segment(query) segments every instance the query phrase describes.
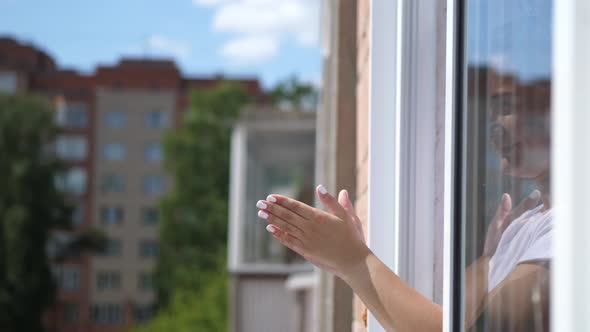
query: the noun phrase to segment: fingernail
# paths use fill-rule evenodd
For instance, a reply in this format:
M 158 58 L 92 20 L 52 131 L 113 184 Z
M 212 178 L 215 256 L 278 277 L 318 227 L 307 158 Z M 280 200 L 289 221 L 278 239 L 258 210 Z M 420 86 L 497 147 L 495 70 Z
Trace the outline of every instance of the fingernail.
M 269 195 L 266 200 L 270 202 L 275 203 L 277 202 L 277 200 L 274 196 L 270 195 Z
M 534 190 L 529 196 L 530 199 L 539 199 L 541 194 L 539 190 Z
M 328 192 L 324 186 L 320 184 L 318 187 L 318 192 L 319 190 L 320 194 L 324 195 L 328 193 L 326 192 Z
M 272 225 L 267 225 L 266 228 L 267 231 L 271 233 L 275 233 L 275 231 L 276 231 Z
M 350 197 L 348 192 L 345 188 L 344 191 L 344 192 L 347 199 L 350 200 Z
M 258 201 L 256 205 L 259 209 L 265 209 L 267 208 L 267 204 L 266 204 L 262 201 Z
M 263 219 L 268 219 L 268 217 L 269 217 L 267 213 L 263 211 L 259 211 L 258 214 L 259 217 Z

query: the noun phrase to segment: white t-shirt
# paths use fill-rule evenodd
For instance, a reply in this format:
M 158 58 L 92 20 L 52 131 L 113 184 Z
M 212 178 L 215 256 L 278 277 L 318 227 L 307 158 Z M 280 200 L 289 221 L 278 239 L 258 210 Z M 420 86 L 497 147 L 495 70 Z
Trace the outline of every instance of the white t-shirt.
M 542 211 L 543 204 L 534 209 L 527 211 L 509 225 L 502 235 L 496 251 L 489 263 L 488 286 L 489 293 L 508 276 L 516 267 L 520 263 L 533 260 L 550 260 L 552 256 L 551 244 L 553 232 L 553 226 L 552 209 Z

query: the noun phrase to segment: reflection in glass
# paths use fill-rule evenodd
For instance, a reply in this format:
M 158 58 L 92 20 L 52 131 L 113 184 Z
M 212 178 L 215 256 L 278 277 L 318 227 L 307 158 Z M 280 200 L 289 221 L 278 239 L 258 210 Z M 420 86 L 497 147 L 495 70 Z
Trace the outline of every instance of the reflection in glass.
M 466 268 L 463 278 L 464 304 L 463 308 L 466 330 L 479 331 L 549 331 L 549 273 L 551 258 L 552 212 L 550 187 L 550 112 L 551 68 L 551 0 L 465 0 L 467 20 L 465 35 L 466 39 L 465 94 L 462 115 L 462 212 L 462 260 Z

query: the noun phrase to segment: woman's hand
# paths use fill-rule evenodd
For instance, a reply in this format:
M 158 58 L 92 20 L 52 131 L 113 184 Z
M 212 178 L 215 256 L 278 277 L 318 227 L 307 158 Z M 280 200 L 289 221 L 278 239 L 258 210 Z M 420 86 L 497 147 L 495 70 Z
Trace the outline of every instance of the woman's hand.
M 366 245 L 362 225 L 355 213 L 347 193 L 344 189 L 340 193 L 338 201 L 320 185 L 316 190 L 318 197 L 331 213 L 329 213 L 284 196 L 272 194 L 265 200 L 258 201 L 257 206 L 260 210 L 258 214 L 260 218 L 267 220 L 271 225 L 266 226 L 268 231 L 284 245 L 296 252 L 315 265 L 341 277 L 364 260 L 370 251 Z
M 503 233 L 511 223 L 525 212 L 534 208 L 538 203 L 541 197 L 541 193 L 537 190 L 534 190 L 531 194 L 520 203 L 516 208 L 512 209 L 512 201 L 510 195 L 506 193 L 502 195 L 501 201 L 497 209 L 494 217 L 489 225 L 484 246 L 483 256 L 491 258 L 496 251 L 499 242 Z

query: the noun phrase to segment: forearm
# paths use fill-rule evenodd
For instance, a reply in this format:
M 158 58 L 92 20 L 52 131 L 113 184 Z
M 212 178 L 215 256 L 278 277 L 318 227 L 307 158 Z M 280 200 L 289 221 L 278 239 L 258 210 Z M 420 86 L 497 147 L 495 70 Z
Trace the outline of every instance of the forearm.
M 465 273 L 465 293 L 464 297 L 465 309 L 465 325 L 468 329 L 475 322 L 483 310 L 484 308 L 484 301 L 488 292 L 488 282 L 489 260 L 486 256 L 482 256 L 468 267 Z
M 363 261 L 344 273 L 344 279 L 386 330 L 399 332 L 410 331 L 442 331 L 442 308 L 426 298 L 403 281 L 370 251 Z

